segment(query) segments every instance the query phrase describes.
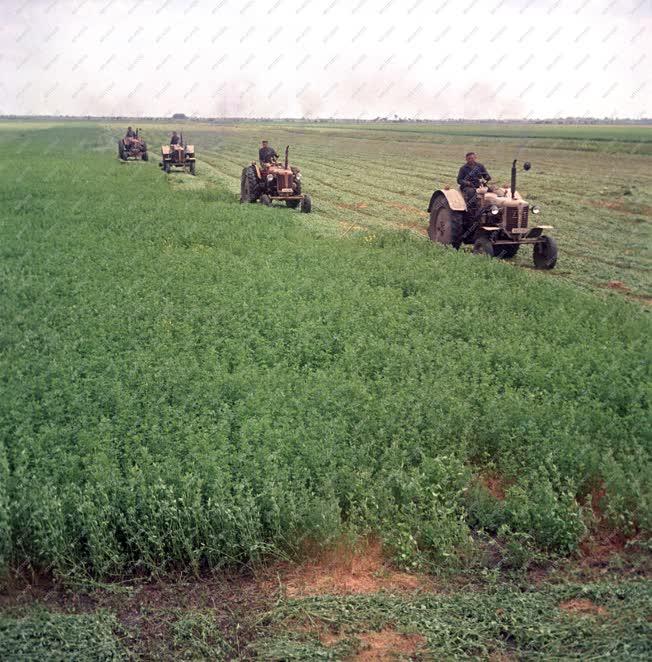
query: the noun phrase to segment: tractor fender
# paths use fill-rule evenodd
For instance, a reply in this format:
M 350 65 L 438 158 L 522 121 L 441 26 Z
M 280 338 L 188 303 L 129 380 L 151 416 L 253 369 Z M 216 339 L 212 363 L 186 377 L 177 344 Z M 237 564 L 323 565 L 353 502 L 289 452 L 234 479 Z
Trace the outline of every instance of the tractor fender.
M 467 209 L 465 200 L 461 192 L 456 189 L 445 188 L 440 190 L 435 190 L 432 195 L 429 203 L 427 211 L 430 212 L 433 204 L 437 196 L 442 195 L 445 197 L 451 210 L 456 211 L 466 211 Z

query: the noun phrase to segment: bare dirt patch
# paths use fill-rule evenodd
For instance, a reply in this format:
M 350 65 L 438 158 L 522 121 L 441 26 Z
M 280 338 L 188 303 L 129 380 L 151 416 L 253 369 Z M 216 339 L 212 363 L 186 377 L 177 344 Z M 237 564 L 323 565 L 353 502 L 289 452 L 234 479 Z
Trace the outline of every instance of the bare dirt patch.
M 386 629 L 379 632 L 367 633 L 357 635 L 363 644 L 362 650 L 355 656 L 354 660 L 388 660 L 405 658 L 414 656 L 425 643 L 425 638 L 418 634 L 402 634 L 390 629 Z
M 604 607 L 598 605 L 587 599 L 572 599 L 559 605 L 560 609 L 572 614 L 599 616 L 605 616 L 609 614 Z
M 506 490 L 509 486 L 506 480 L 496 473 L 485 473 L 480 475 L 479 479 L 481 484 L 486 488 L 493 497 L 500 501 L 504 500 L 506 496 Z
M 410 592 L 435 589 L 434 582 L 429 576 L 412 574 L 395 570 L 384 558 L 380 541 L 368 541 L 354 548 L 343 544 L 318 554 L 313 558 L 298 565 L 277 569 L 276 585 L 280 584 L 288 597 L 301 597 L 328 594 L 369 594 L 383 590 L 393 592 Z M 272 582 L 270 578 L 269 583 L 271 588 Z

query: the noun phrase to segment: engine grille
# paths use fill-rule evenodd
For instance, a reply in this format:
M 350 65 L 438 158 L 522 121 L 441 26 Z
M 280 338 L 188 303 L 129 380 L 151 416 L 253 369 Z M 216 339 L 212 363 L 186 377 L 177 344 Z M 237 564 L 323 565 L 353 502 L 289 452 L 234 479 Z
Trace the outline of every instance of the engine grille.
M 514 228 L 518 227 L 518 208 L 508 207 L 506 210 L 506 218 L 505 229 L 509 231 L 513 230 Z
M 519 224 L 519 209 L 511 207 L 506 209 L 506 221 L 505 228 L 507 231 L 511 231 L 515 228 L 520 227 L 525 229 L 528 225 L 528 207 L 526 206 L 520 207 L 521 217 Z

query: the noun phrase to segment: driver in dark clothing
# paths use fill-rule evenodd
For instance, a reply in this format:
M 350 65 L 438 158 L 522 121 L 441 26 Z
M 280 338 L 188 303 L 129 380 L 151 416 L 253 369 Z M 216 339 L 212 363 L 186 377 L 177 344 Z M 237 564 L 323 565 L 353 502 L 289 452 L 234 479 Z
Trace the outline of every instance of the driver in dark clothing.
M 136 137 L 136 133 L 133 130 L 131 126 L 129 126 L 126 133 L 125 137 L 127 138 L 131 138 Z
M 180 144 L 180 138 L 176 131 L 173 131 L 170 140 L 170 145 L 175 145 Z
M 463 195 L 467 203 L 467 207 L 471 210 L 476 207 L 476 190 L 480 185 L 480 177 L 488 182 L 491 178 L 483 164 L 477 162 L 475 152 L 470 152 L 465 155 L 466 159 L 466 164 L 461 167 L 458 174 L 457 181 L 460 186 Z
M 263 140 L 261 148 L 259 150 L 259 159 L 261 164 L 269 163 L 278 158 L 278 155 L 274 149 L 270 147 L 267 140 Z

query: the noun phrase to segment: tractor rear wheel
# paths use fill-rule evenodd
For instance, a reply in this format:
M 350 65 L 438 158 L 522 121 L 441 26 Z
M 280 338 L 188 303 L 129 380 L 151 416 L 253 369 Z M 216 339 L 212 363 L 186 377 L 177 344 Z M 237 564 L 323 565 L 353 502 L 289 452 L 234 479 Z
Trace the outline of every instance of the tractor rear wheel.
M 265 206 L 270 206 L 272 205 L 272 201 L 269 195 L 263 193 L 260 197 L 260 202 Z
M 300 208 L 301 212 L 306 213 L 310 213 L 312 208 L 312 203 L 311 198 L 309 195 L 305 195 L 302 199 L 300 203 Z
M 253 166 L 249 166 L 243 169 L 241 177 L 241 191 L 240 202 L 254 203 L 257 199 L 257 178 L 255 170 Z
M 290 208 L 295 209 L 299 206 L 300 202 L 300 200 L 286 200 L 286 205 Z
M 473 254 L 483 255 L 489 257 L 493 257 L 496 249 L 491 241 L 488 237 L 484 236 L 480 236 L 475 240 L 473 247 Z
M 120 159 L 122 160 L 126 160 L 125 156 L 125 152 L 123 142 L 121 139 L 119 142 L 118 140 L 118 154 Z
M 462 234 L 463 216 L 462 212 L 452 210 L 449 205 L 447 199 L 442 195 L 438 195 L 431 206 L 430 221 L 428 232 L 431 241 L 451 246 L 457 250 L 462 242 Z
M 558 250 L 556 241 L 550 236 L 543 235 L 540 241 L 535 244 L 533 248 L 533 260 L 536 269 L 551 269 L 555 267 L 558 256 Z
M 168 161 L 164 161 L 163 164 L 163 170 L 167 175 L 170 171 L 171 167 L 169 162 Z
M 501 259 L 510 259 L 514 257 L 517 253 L 519 249 L 519 244 L 503 244 L 499 245 L 494 245 L 493 248 L 495 257 Z

